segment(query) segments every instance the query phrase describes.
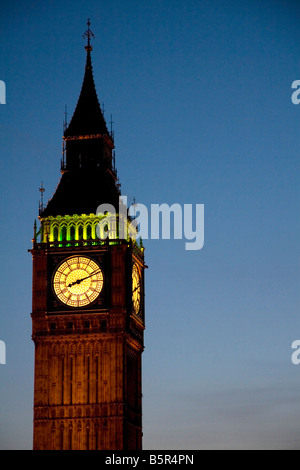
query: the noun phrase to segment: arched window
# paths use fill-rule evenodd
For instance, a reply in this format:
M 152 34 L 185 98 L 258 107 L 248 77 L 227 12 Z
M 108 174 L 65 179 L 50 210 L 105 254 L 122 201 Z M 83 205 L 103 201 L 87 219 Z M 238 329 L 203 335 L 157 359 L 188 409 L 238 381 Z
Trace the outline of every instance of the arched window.
M 59 233 L 58 228 L 56 225 L 53 229 L 53 238 L 54 242 L 58 241 L 58 235 Z
M 90 224 L 86 227 L 87 240 L 90 240 L 92 237 L 92 228 Z
M 68 439 L 68 449 L 71 450 L 72 450 L 72 434 L 73 436 L 72 424 L 70 424 L 68 434 L 69 432 Z
M 60 434 L 59 438 L 60 442 L 60 450 L 64 450 L 64 428 L 63 423 L 61 423 L 60 428 Z
M 73 241 L 74 241 L 76 237 L 75 236 L 75 227 L 73 224 L 70 228 L 70 240 Z
M 67 239 L 67 230 L 66 226 L 63 226 L 61 229 L 61 241 L 66 241 Z
M 79 240 L 83 240 L 83 226 L 81 225 L 79 225 L 78 230 L 78 236 Z

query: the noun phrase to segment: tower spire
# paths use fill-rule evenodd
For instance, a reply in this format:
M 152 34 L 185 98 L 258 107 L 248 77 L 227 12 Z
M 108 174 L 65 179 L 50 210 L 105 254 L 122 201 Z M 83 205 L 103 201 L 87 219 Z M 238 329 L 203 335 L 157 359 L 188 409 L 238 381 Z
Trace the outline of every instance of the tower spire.
M 82 36 L 84 39 L 87 38 L 87 45 L 85 46 L 85 50 L 88 51 L 92 51 L 92 47 L 90 43 L 90 39 L 95 37 L 90 28 L 91 23 L 90 22 L 90 18 L 88 18 L 87 21 L 87 25 L 88 27 L 86 31 Z
M 66 138 L 70 137 L 101 134 L 102 135 L 109 135 L 106 124 L 98 99 L 93 76 L 91 56 L 92 47 L 91 44 L 91 38 L 94 38 L 94 35 L 90 29 L 90 18 L 87 21 L 87 29 L 82 38 L 87 38 L 87 43 L 85 47 L 86 53 L 87 51 L 86 58 L 85 72 L 81 90 L 77 105 L 68 126 L 65 130 L 64 135 Z
M 114 144 L 113 139 L 108 130 L 99 102 L 94 81 L 91 57 L 91 40 L 94 36 L 90 28 L 90 19 L 87 23 L 87 29 L 83 36 L 87 40 L 86 47 L 86 60 L 84 76 L 78 101 L 70 121 L 67 123 L 65 112 L 61 168 L 62 178 L 52 198 L 48 201 L 47 206 L 40 209 L 41 214 L 44 218 L 50 216 L 94 213 L 97 207 L 102 203 L 108 203 L 117 208 L 120 189 L 118 185 L 115 164 Z

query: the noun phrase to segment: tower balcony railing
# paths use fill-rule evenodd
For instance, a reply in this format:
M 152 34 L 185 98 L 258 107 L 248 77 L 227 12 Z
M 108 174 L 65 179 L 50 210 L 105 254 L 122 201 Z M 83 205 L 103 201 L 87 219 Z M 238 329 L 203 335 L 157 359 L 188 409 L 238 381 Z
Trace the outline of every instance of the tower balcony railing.
M 65 240 L 53 241 L 47 240 L 44 242 L 39 242 L 33 239 L 33 248 L 37 249 L 60 248 L 67 248 L 96 247 L 108 245 L 116 245 L 127 244 L 131 242 L 131 240 L 114 239 L 110 239 L 102 239 L 80 240 Z

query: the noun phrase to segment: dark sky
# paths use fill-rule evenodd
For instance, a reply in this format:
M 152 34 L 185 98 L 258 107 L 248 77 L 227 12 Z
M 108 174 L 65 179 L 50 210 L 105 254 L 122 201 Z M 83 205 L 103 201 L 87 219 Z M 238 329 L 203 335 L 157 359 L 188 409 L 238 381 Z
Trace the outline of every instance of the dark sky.
M 300 107 L 291 102 L 293 80 L 300 80 L 300 4 L 294 1 L 174 0 L 51 1 L 47 2 L 19 0 L 0 5 L 0 79 L 6 83 L 6 105 L 0 105 L 1 259 L 1 293 L 0 339 L 6 343 L 7 365 L 0 365 L 0 449 L 30 449 L 32 444 L 33 366 L 33 344 L 31 340 L 31 256 L 27 251 L 31 246 L 34 220 L 38 217 L 39 186 L 43 180 L 46 200 L 51 197 L 59 181 L 64 111 L 67 104 L 70 119 L 79 96 L 84 72 L 85 56 L 83 35 L 88 17 L 94 34 L 92 58 L 95 83 L 100 103 L 104 105 L 107 122 L 113 117 L 116 148 L 116 163 L 123 193 L 131 204 L 134 199 L 150 209 L 151 204 L 205 204 L 205 244 L 200 251 L 186 251 L 185 240 L 145 240 L 147 269 L 146 282 L 146 348 L 143 358 L 144 448 L 149 449 L 289 449 L 300 448 L 300 368 L 291 363 L 292 342 L 300 338 L 299 244 L 300 236 Z

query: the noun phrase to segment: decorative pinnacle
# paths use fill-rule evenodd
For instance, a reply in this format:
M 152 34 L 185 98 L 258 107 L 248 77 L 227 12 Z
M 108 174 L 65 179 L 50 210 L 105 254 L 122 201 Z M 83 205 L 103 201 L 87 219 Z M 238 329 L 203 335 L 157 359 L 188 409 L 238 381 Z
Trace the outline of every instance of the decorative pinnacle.
M 91 37 L 93 38 L 95 37 L 91 30 L 90 29 L 90 20 L 88 17 L 87 24 L 88 28 L 86 32 L 85 32 L 82 37 L 85 38 L 83 39 L 87 38 L 87 45 L 85 46 L 85 50 L 87 51 L 91 51 L 92 49 L 92 47 L 90 43 L 90 39 Z
M 45 192 L 45 188 L 43 186 L 43 181 L 41 184 L 41 188 L 40 186 L 39 190 L 41 194 L 40 209 L 43 209 L 43 193 Z

